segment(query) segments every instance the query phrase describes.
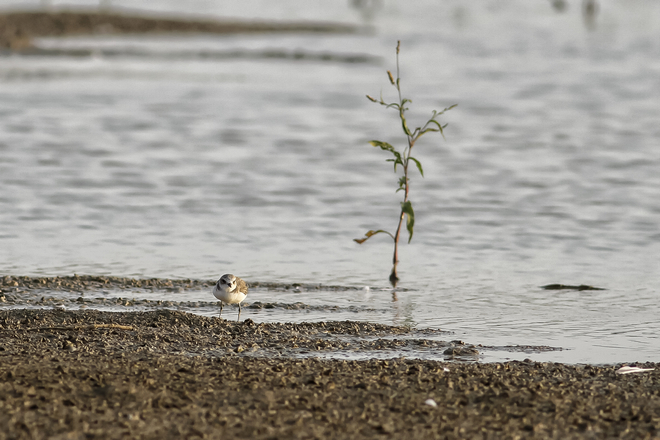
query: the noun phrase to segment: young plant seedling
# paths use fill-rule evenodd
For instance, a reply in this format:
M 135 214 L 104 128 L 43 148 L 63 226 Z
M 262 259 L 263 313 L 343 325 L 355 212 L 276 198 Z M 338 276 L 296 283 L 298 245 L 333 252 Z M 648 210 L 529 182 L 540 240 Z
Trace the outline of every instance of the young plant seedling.
M 422 126 L 410 131 L 405 115 L 407 109 L 406 104 L 413 102 L 409 99 L 403 98 L 400 86 L 399 52 L 400 48 L 400 41 L 398 41 L 396 49 L 396 80 L 388 69 L 387 73 L 390 83 L 396 88 L 398 95 L 398 102 L 386 103 L 382 97 L 378 100 L 368 95 L 366 97 L 371 101 L 396 110 L 400 119 L 402 129 L 407 139 L 407 144 L 401 152 L 397 150 L 389 143 L 376 140 L 371 140 L 370 145 L 392 153 L 393 157 L 386 160 L 394 164 L 394 172 L 398 174 L 398 165 L 402 170 L 402 174 L 399 178 L 396 192 L 403 191 L 403 199 L 397 228 L 395 234 L 382 229 L 376 230 L 369 230 L 363 238 L 353 240 L 361 244 L 373 236 L 382 233 L 389 235 L 393 240 L 394 247 L 393 260 L 393 267 L 389 279 L 394 288 L 399 280 L 397 273 L 398 257 L 398 246 L 401 229 L 404 218 L 406 219 L 406 227 L 409 234 L 409 244 L 412 238 L 415 219 L 413 207 L 409 197 L 410 184 L 409 173 L 409 165 L 413 162 L 423 177 L 423 169 L 420 161 L 411 155 L 413 147 L 419 138 L 429 132 L 438 132 L 444 137 L 444 129 L 447 124 L 443 125 L 436 118 L 457 105 L 455 104 L 439 112 L 433 110 L 431 118 Z

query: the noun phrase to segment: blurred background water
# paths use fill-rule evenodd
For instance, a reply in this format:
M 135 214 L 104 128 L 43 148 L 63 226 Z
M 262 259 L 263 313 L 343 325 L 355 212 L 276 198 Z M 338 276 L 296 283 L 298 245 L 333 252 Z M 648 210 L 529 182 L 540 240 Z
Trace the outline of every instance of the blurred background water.
M 441 328 L 473 343 L 551 345 L 569 350 L 531 356 L 538 359 L 595 363 L 659 359 L 658 281 L 660 157 L 660 3 L 650 0 L 600 0 L 595 14 L 585 14 L 582 1 L 491 0 L 469 3 L 461 0 L 375 1 L 130 1 L 104 1 L 109 10 L 166 16 L 253 20 L 326 21 L 354 24 L 362 30 L 355 34 L 325 34 L 89 36 L 36 40 L 38 48 L 92 50 L 92 56 L 2 54 L 0 66 L 0 273 L 18 275 L 108 274 L 125 276 L 211 279 L 229 271 L 252 281 L 317 283 L 371 288 L 338 293 L 323 290 L 301 292 L 299 302 L 373 306 L 383 313 L 351 313 L 349 318 Z M 460 104 L 444 116 L 446 140 L 429 134 L 414 148 L 427 177 L 412 175 L 411 193 L 416 215 L 415 238 L 400 249 L 400 290 L 394 299 L 386 284 L 391 266 L 391 241 L 380 235 L 361 246 L 351 241 L 373 228 L 395 229 L 400 199 L 388 155 L 367 144 L 372 138 L 402 145 L 396 113 L 369 102 L 364 94 L 395 99 L 384 70 L 393 69 L 396 40 L 401 40 L 401 81 L 404 96 L 412 99 L 409 122 L 423 123 L 432 110 Z M 98 7 L 98 2 L 40 2 L 0 0 L 0 9 Z M 552 283 L 596 285 L 605 291 L 544 291 L 539 286 Z M 289 320 L 347 318 L 341 314 L 322 312 L 285 317 Z M 280 292 L 257 291 L 257 299 L 276 301 Z M 195 57 L 205 51 L 255 56 Z M 269 51 L 291 55 L 283 58 L 257 56 Z

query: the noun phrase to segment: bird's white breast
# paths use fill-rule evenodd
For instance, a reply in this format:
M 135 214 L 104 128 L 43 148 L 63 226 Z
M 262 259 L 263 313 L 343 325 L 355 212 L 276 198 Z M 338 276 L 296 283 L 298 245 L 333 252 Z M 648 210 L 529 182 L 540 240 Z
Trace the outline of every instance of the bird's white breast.
M 213 290 L 213 295 L 219 300 L 225 303 L 230 304 L 237 304 L 241 302 L 246 298 L 246 294 L 239 291 L 237 287 L 232 291 L 220 288 L 216 285 Z

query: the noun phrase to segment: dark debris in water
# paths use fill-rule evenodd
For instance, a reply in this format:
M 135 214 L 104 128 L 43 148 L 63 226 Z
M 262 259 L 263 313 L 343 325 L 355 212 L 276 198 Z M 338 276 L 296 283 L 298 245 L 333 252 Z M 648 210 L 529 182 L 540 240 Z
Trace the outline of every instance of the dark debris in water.
M 541 286 L 542 289 L 549 290 L 575 290 L 579 291 L 592 290 L 605 290 L 607 289 L 585 285 L 574 285 L 552 284 L 548 284 L 550 285 Z
M 376 437 L 416 439 L 517 438 L 575 439 L 590 438 L 656 439 L 660 433 L 660 369 L 656 363 L 637 364 L 655 371 L 626 375 L 615 374 L 619 366 L 568 365 L 527 361 L 487 364 L 475 362 L 451 363 L 432 360 L 389 359 L 351 360 L 258 356 L 259 350 L 324 352 L 348 341 L 334 338 L 334 332 L 363 336 L 393 333 L 397 344 L 425 344 L 423 340 L 402 341 L 407 329 L 347 321 L 315 324 L 261 324 L 248 320 L 238 323 L 167 310 L 121 313 L 90 311 L 0 310 L 0 438 L 159 438 L 163 440 L 183 438 L 241 438 L 262 439 L 285 438 L 363 439 Z M 383 338 L 374 340 L 374 354 L 389 347 Z M 460 341 L 450 341 L 444 349 L 469 346 Z M 431 350 L 442 349 L 440 341 L 432 341 Z

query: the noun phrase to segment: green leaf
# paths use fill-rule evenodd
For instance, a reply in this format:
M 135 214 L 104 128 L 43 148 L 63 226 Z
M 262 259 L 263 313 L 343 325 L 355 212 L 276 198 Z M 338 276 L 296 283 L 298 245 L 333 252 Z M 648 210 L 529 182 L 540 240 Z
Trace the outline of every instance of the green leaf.
M 395 159 L 387 159 L 386 161 L 394 162 L 394 171 L 396 172 L 398 164 L 403 165 L 401 154 L 397 151 L 395 149 L 391 144 L 385 142 L 374 140 L 369 142 L 372 146 L 376 147 L 380 147 L 382 150 L 391 152 L 394 155 Z
M 426 129 L 425 129 L 419 133 L 418 138 L 422 136 L 424 134 L 428 132 L 437 132 L 441 130 L 433 128 L 428 128 Z
M 451 106 L 442 110 L 443 111 L 438 112 L 434 110 L 432 119 L 445 113 L 445 112 L 450 110 L 457 106 L 459 104 L 455 104 Z
M 442 128 L 441 124 L 433 118 L 427 122 L 427 125 L 431 123 L 437 125 L 438 129 L 441 130 Z
M 403 166 L 403 164 L 399 156 L 398 158 L 394 159 L 386 159 L 386 161 L 395 163 L 394 164 L 394 172 L 398 171 L 397 170 L 397 165 L 399 164 Z
M 434 110 L 433 110 L 431 118 L 427 122 L 421 130 L 417 136 L 417 139 L 423 135 L 428 132 L 440 132 L 444 139 L 444 129 L 448 124 L 442 125 L 435 119 L 447 111 L 452 109 L 458 105 L 455 104 L 439 112 Z M 433 123 L 438 128 L 427 127 Z
M 379 147 L 383 150 L 392 152 L 393 153 L 398 153 L 392 145 L 386 142 L 384 142 L 376 140 L 373 140 L 368 143 L 375 147 Z
M 396 191 L 397 192 L 405 189 L 405 187 L 407 179 L 405 175 L 404 175 L 399 178 L 399 183 L 398 181 L 399 187 Z
M 393 235 L 389 232 L 384 230 L 379 230 L 373 231 L 375 230 L 369 230 L 365 235 L 365 237 L 361 239 L 355 239 L 353 240 L 359 244 L 363 243 L 371 237 L 375 235 L 380 233 L 384 233 L 388 235 L 393 239 L 394 239 Z
M 424 175 L 421 163 L 415 158 L 413 157 L 409 157 L 409 159 L 414 161 L 416 163 L 417 167 L 421 174 L 423 178 L 424 176 Z
M 433 131 L 437 132 L 439 131 L 443 137 L 444 139 L 444 133 L 443 129 L 448 125 L 446 123 L 444 126 L 434 119 L 430 119 L 427 123 L 427 125 L 431 123 L 435 124 L 438 128 L 429 128 L 425 130 L 424 131 L 424 132 L 429 131 Z
M 407 125 L 407 122 L 404 115 L 403 111 L 400 112 L 400 117 L 402 124 L 402 126 L 403 130 L 406 135 L 411 136 L 411 133 Z
M 406 214 L 406 226 L 409 233 L 409 239 L 408 243 L 410 243 L 413 235 L 414 219 L 414 212 L 410 201 L 401 202 L 402 212 Z

